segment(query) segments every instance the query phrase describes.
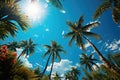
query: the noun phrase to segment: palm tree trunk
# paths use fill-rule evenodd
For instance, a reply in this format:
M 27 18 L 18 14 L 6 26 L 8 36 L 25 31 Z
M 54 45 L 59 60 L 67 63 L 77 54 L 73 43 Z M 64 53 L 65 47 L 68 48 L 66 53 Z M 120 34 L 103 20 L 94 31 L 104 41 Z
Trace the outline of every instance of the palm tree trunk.
M 21 53 L 20 54 L 17 58 L 18 61 L 19 59 L 23 54 L 23 52 Z
M 47 68 L 51 55 L 52 54 L 50 54 L 47 61 L 46 65 L 41 75 L 41 79 L 42 78 Z
M 51 76 L 53 68 L 54 62 L 54 54 L 53 56 L 52 63 L 50 72 L 49 79 L 50 80 L 51 80 Z
M 105 66 L 111 68 L 111 64 L 110 63 L 100 52 L 95 46 L 96 45 L 92 45 L 94 44 L 88 39 L 84 36 L 83 36 L 88 42 L 96 52 L 98 55 L 100 59 L 104 64 Z
M 104 66 L 110 69 L 115 72 L 120 73 L 120 71 L 113 65 L 105 58 L 95 46 L 91 41 L 84 36 L 82 37 L 85 38 L 92 47 L 96 52 L 98 55 L 100 59 L 104 64 Z

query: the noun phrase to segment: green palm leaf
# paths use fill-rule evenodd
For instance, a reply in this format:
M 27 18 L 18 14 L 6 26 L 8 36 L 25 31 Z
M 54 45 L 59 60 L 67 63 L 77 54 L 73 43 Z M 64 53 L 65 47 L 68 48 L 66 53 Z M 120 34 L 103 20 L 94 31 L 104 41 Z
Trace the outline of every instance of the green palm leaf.
M 66 22 L 69 27 L 71 31 L 77 31 L 75 29 L 75 25 L 70 22 L 71 21 L 68 21 Z
M 74 41 L 76 37 L 77 36 L 73 35 L 70 40 L 69 42 L 69 46 L 71 46 L 73 41 Z
M 98 35 L 92 32 L 84 32 L 82 33 L 86 36 L 93 37 L 97 39 L 101 39 L 102 38 Z
M 84 21 L 83 16 L 84 18 L 83 14 L 79 19 L 78 24 L 79 28 Z
M 43 58 L 47 56 L 48 54 L 49 56 L 50 50 L 48 50 L 48 51 L 44 53 Z
M 108 1 L 105 1 L 102 5 L 98 7 L 94 14 L 93 18 L 95 19 L 99 17 L 103 12 L 109 9 L 110 9 L 111 5 L 112 4 Z
M 114 7 L 113 10 L 112 15 L 114 22 L 119 23 L 120 21 L 120 7 Z
M 65 33 L 65 37 L 69 37 L 70 35 L 70 37 L 74 35 L 76 33 L 74 32 L 70 32 L 66 34 Z
M 98 22 L 93 22 L 91 23 L 90 23 L 86 25 L 82 28 L 85 32 L 86 31 L 98 26 L 100 23 Z
M 76 45 L 81 47 L 82 50 L 86 50 L 85 47 L 85 43 L 83 42 L 83 38 L 79 36 L 75 36 L 77 37 L 76 41 Z

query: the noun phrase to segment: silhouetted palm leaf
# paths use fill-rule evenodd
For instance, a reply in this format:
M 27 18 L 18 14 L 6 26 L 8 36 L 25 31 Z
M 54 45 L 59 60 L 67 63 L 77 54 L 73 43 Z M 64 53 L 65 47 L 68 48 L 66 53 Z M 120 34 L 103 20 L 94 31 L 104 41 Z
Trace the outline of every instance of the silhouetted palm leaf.
M 98 7 L 95 13 L 94 14 L 93 18 L 95 18 L 95 19 L 99 17 L 102 13 L 111 8 L 112 8 L 112 17 L 114 21 L 114 22 L 119 23 L 120 23 L 120 0 L 107 0 L 105 1 L 104 2 L 104 3 Z
M 108 1 L 110 0 L 106 1 L 102 4 L 102 5 L 98 7 L 94 14 L 93 18 L 98 18 L 101 14 L 107 10 L 109 10 L 111 6 L 111 3 Z

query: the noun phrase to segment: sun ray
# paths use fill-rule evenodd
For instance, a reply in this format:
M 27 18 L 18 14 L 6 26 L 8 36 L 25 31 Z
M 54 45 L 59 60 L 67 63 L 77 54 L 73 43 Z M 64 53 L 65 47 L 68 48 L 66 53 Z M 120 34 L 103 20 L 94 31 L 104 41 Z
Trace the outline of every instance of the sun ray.
M 40 20 L 45 14 L 46 13 L 44 5 L 40 2 L 36 0 L 32 1 L 29 1 L 25 4 L 26 6 L 24 9 L 25 14 L 27 15 L 29 19 L 33 21 Z

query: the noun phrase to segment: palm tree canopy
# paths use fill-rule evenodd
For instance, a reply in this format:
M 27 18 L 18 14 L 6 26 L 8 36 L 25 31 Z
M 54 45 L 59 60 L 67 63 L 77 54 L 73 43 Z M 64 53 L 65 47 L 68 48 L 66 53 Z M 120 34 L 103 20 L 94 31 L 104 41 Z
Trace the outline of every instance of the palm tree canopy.
M 38 44 L 34 44 L 33 40 L 31 39 L 27 40 L 25 40 L 21 41 L 20 47 L 24 48 L 23 49 L 22 54 L 26 54 L 26 56 L 31 54 L 35 52 L 35 46 Z
M 65 52 L 62 48 L 62 46 L 57 44 L 57 42 L 53 41 L 51 42 L 51 46 L 49 45 L 44 45 L 42 46 L 48 49 L 44 55 L 42 56 L 45 57 L 47 55 L 51 54 L 52 56 L 55 55 L 56 57 L 54 58 L 59 58 L 57 59 L 61 60 L 59 53 L 60 52 L 66 53 Z M 52 57 L 52 59 L 53 59 L 53 58 Z
M 12 41 L 14 42 L 11 42 L 7 45 L 9 50 L 14 51 L 16 51 L 16 48 L 20 48 L 20 46 L 18 42 Z
M 83 36 L 88 36 L 98 39 L 100 39 L 100 36 L 92 32 L 90 32 L 90 28 L 91 29 L 99 25 L 99 22 L 98 21 L 92 22 L 88 24 L 87 23 L 84 27 L 83 25 L 84 19 L 83 20 L 83 15 L 79 18 L 78 22 L 75 22 L 73 23 L 69 21 L 67 21 L 67 25 L 68 25 L 71 31 L 71 32 L 68 33 L 64 36 L 67 37 L 71 37 L 70 42 L 69 40 L 69 45 L 71 45 L 73 41 L 75 41 L 77 46 L 81 47 L 84 51 L 85 49 L 85 42 L 83 40 Z
M 80 63 L 81 65 L 85 65 L 86 68 L 90 68 L 88 69 L 92 71 L 93 70 L 93 66 L 94 64 L 97 68 L 98 67 L 96 63 L 98 60 L 94 58 L 93 59 L 93 54 L 90 54 L 89 56 L 83 53 L 82 52 L 80 59 Z
M 22 30 L 26 30 L 29 26 L 28 20 L 26 16 L 23 14 L 22 13 L 18 4 L 17 3 L 21 0 L 0 0 L 0 14 L 1 12 L 0 17 L 0 31 L 1 35 L 0 33 L 0 39 L 4 39 L 4 38 L 8 37 L 9 33 L 10 34 L 13 36 L 15 36 L 15 34 L 19 28 L 19 26 Z
M 97 18 L 106 11 L 110 9 L 111 7 L 112 9 L 112 15 L 114 22 L 119 23 L 120 23 L 120 0 L 105 0 L 102 5 L 99 6 L 96 10 L 93 17 L 95 20 Z
M 71 80 L 78 80 L 78 75 L 79 77 L 81 73 L 80 70 L 74 67 L 71 67 L 71 70 L 66 73 L 65 76 L 66 80 L 68 79 Z

